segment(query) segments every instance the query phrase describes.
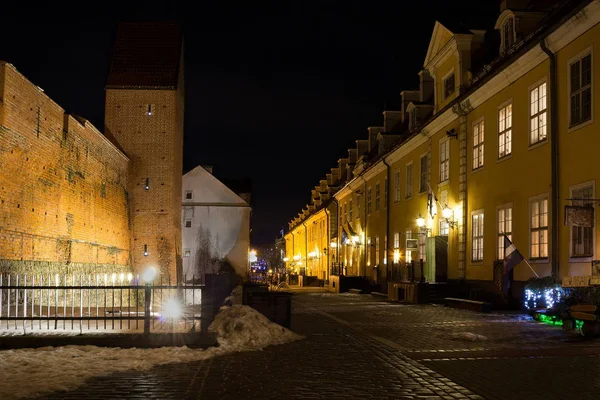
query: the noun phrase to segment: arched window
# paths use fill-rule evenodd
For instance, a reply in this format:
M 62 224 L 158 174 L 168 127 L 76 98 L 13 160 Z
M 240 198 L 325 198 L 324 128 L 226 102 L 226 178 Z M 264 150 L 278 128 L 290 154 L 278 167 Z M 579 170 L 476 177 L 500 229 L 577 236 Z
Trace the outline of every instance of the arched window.
M 515 41 L 514 18 L 515 17 L 508 17 L 504 23 L 502 29 L 502 36 L 503 48 L 505 52 L 509 50 L 515 43 Z

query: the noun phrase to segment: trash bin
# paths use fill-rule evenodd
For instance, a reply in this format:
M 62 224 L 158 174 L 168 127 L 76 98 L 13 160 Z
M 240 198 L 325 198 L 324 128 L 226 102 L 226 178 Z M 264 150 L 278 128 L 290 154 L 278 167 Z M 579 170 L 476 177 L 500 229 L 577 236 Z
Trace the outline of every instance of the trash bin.
M 270 291 L 269 290 L 268 285 L 263 284 L 251 283 L 246 283 L 243 285 L 242 296 L 242 304 L 244 305 L 248 305 L 248 295 L 251 293 L 262 292 L 262 293 Z
M 248 305 L 267 317 L 271 321 L 287 328 L 290 328 L 291 324 L 291 303 L 292 293 L 286 292 L 266 292 L 254 291 L 247 294 Z

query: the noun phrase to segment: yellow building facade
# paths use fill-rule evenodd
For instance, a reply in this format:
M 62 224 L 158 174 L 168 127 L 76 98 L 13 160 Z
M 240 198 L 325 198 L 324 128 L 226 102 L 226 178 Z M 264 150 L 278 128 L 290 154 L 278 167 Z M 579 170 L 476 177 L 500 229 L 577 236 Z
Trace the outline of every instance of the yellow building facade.
M 511 273 L 513 296 L 519 297 L 525 281 L 534 276 L 554 276 L 557 280 L 570 276 L 591 276 L 598 255 L 595 183 L 600 176 L 600 168 L 595 166 L 595 152 L 600 146 L 597 121 L 600 71 L 600 64 L 593 60 L 594 49 L 600 46 L 600 1 L 563 2 L 546 9 L 523 9 L 518 1 L 503 1 L 493 30 L 496 40 L 485 31 L 436 23 L 419 78 L 419 89 L 401 92 L 401 110 L 383 112 L 383 126 L 368 128 L 367 138 L 359 141 L 328 175 L 323 187 L 331 197 L 328 216 L 323 210 L 309 211 L 290 222 L 290 235 L 299 235 L 304 222 L 320 226 L 319 221 L 329 216 L 328 236 L 296 248 L 287 254 L 304 254 L 328 247 L 328 264 L 317 262 L 320 268 L 329 268 L 329 274 L 363 277 L 376 290 L 387 292 L 390 282 L 419 279 L 431 282 L 463 282 L 491 301 L 501 297 L 505 236 L 511 240 L 525 259 Z M 576 223 L 573 212 L 581 212 Z

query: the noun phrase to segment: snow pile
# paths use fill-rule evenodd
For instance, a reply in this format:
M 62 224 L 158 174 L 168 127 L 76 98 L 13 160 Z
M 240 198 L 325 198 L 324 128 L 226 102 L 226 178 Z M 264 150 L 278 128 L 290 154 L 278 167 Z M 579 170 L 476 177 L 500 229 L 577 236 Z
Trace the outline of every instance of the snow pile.
M 219 346 L 227 351 L 258 350 L 270 345 L 287 343 L 301 339 L 301 336 L 279 325 L 272 322 L 266 317 L 252 308 L 247 306 L 237 304 L 229 307 L 223 307 L 209 328 L 209 331 L 217 333 Z
M 302 337 L 272 322 L 251 307 L 236 304 L 232 306 L 223 306 L 208 330 L 216 332 L 219 346 L 203 350 L 180 347 L 165 347 L 157 349 L 137 349 L 105 348 L 93 346 L 72 346 L 0 351 L 0 391 L 2 400 L 27 398 L 62 390 L 72 390 L 84 384 L 87 379 L 130 370 L 144 371 L 161 364 L 199 361 L 212 357 L 237 352 L 256 350 L 272 345 L 288 343 L 302 338 Z
M 450 334 L 451 339 L 470 341 L 474 342 L 481 341 L 486 341 L 488 338 L 485 336 L 477 334 L 470 332 L 458 332 Z
M 242 286 L 238 285 L 233 290 L 229 296 L 225 298 L 224 303 L 223 303 L 225 307 L 231 306 L 237 304 L 242 304 L 242 300 L 243 288 Z

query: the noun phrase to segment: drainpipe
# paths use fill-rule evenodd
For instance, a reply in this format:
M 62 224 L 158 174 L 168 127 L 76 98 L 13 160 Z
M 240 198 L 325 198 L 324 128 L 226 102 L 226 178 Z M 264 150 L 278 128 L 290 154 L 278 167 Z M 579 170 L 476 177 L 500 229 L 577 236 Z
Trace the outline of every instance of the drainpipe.
M 305 228 L 305 270 L 305 277 L 308 267 L 308 238 L 306 222 L 304 222 L 302 223 Z
M 387 187 L 388 187 L 386 200 L 386 238 L 385 242 L 386 246 L 386 254 L 385 258 L 386 262 L 386 282 L 390 282 L 390 276 L 389 271 L 390 259 L 393 263 L 393 258 L 389 258 L 390 252 L 390 246 L 391 238 L 390 234 L 391 229 L 390 218 L 390 206 L 389 195 L 391 191 L 389 190 L 390 186 L 390 173 L 391 169 L 384 156 L 382 160 L 386 167 Z
M 364 201 L 363 200 L 364 220 L 364 232 L 365 248 L 363 256 L 364 261 L 363 265 L 363 271 L 364 271 L 363 275 L 366 279 L 367 257 L 367 252 L 368 252 L 367 248 L 368 244 L 367 225 L 367 206 L 366 208 L 367 200 L 367 184 L 366 180 L 363 175 L 361 175 L 364 185 L 363 191 L 363 195 Z
M 340 250 L 341 252 L 340 243 L 340 236 L 341 236 L 339 220 L 340 222 L 340 208 L 339 201 L 334 197 L 333 196 L 333 200 L 336 205 L 337 210 L 336 213 L 336 217 L 335 221 L 336 225 L 336 256 L 338 268 L 340 268 Z M 342 272 L 338 271 L 338 275 Z
M 559 162 L 558 151 L 559 153 L 558 142 L 558 104 L 557 81 L 557 75 L 556 56 L 547 46 L 546 42 L 547 36 L 540 40 L 540 48 L 548 55 L 550 63 L 550 76 L 549 81 L 550 91 L 550 109 L 549 132 L 551 148 L 551 196 L 552 216 L 551 214 L 552 229 L 551 268 L 553 277 L 557 279 L 559 275 L 559 179 L 558 174 Z

